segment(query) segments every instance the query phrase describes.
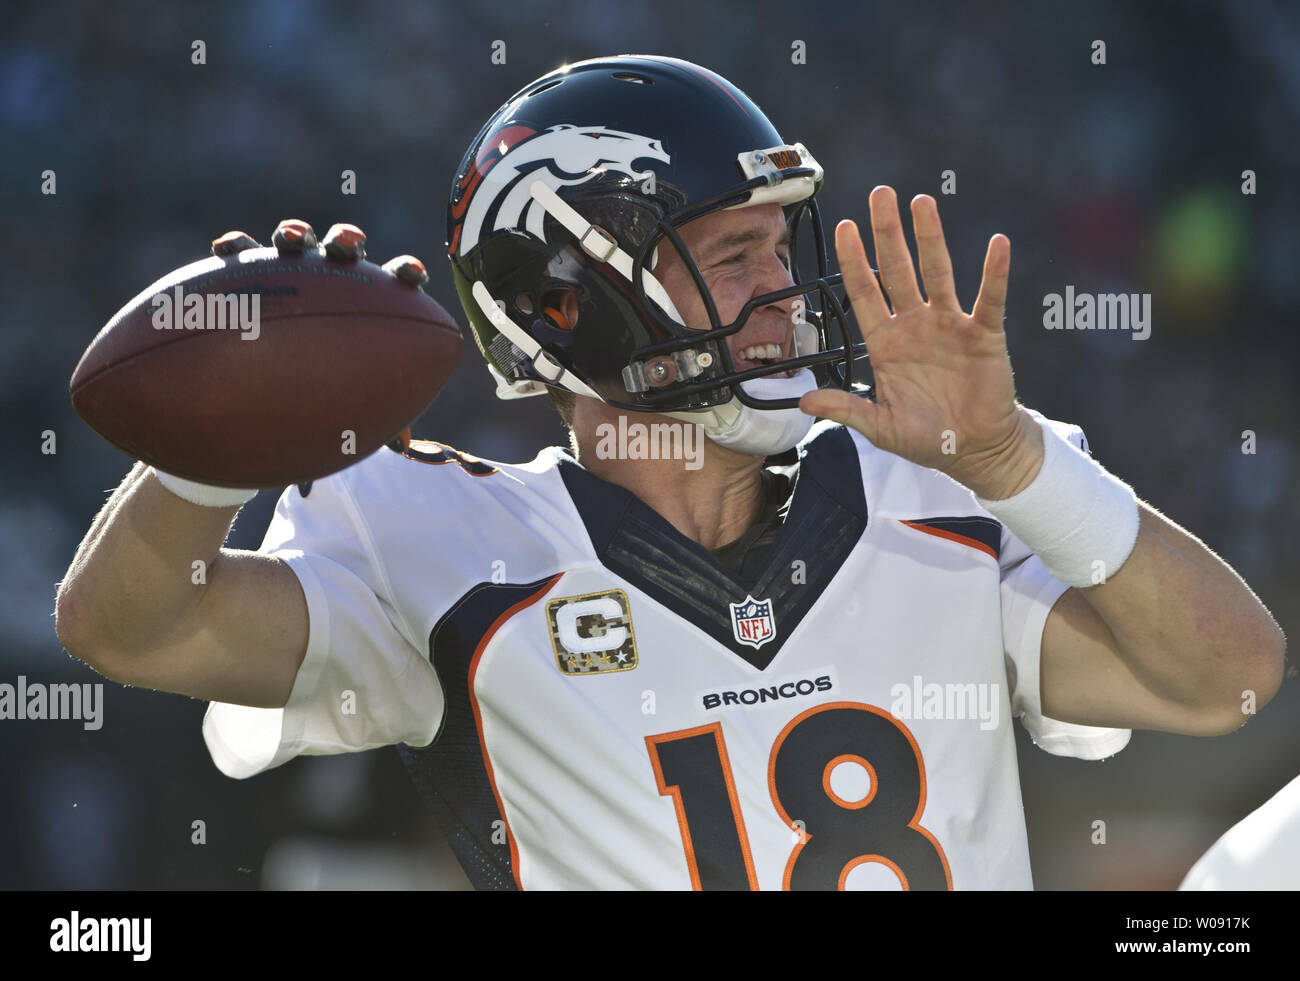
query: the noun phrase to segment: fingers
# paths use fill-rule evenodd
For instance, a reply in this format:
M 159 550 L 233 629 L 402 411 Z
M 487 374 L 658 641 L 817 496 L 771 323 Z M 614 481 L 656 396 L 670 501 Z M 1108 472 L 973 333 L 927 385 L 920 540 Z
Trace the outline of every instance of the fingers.
M 358 261 L 365 258 L 366 235 L 356 226 L 346 223 L 336 223 L 330 229 L 321 245 L 330 257 L 342 261 Z M 273 234 L 273 243 L 280 252 L 298 253 L 317 246 L 316 234 L 309 223 L 297 219 L 286 219 L 279 224 Z M 252 248 L 260 248 L 261 244 L 242 231 L 229 231 L 211 243 L 212 255 L 227 256 Z
M 961 310 L 956 294 L 952 266 L 935 200 L 928 195 L 918 195 L 911 201 L 911 206 L 920 267 L 926 294 L 930 304 L 954 310 Z
M 878 326 L 888 320 L 891 314 L 874 273 L 867 259 L 859 231 L 855 223 L 846 219 L 838 224 L 835 231 L 836 250 L 845 288 L 864 340 L 868 338 Z
M 391 259 L 383 265 L 383 269 L 393 274 L 402 281 L 412 286 L 421 287 L 428 282 L 429 277 L 425 266 L 418 258 L 408 255 L 401 255 Z
M 1001 330 L 1004 318 L 1010 260 L 1010 241 L 1005 235 L 997 234 L 990 241 L 984 265 L 980 291 L 972 312 L 972 318 L 984 328 Z
M 340 261 L 360 261 L 366 257 L 366 236 L 357 226 L 347 223 L 336 223 L 330 229 L 321 245 L 330 258 Z M 272 238 L 274 246 L 282 253 L 293 254 L 316 248 L 319 242 L 311 225 L 299 219 L 284 219 L 276 228 Z M 430 280 L 426 267 L 417 257 L 402 254 L 390 260 L 381 267 L 403 282 L 418 288 L 423 286 Z M 258 243 L 244 232 L 232 231 L 213 241 L 211 248 L 214 255 L 230 255 L 246 249 L 260 247 Z
M 366 238 L 363 232 L 355 225 L 344 223 L 336 223 L 330 229 L 322 243 L 327 255 L 334 259 L 342 261 L 358 261 L 364 259 L 366 254 L 365 248 Z
M 877 259 L 882 282 L 896 314 L 922 305 L 923 301 L 916 279 L 910 251 L 907 245 L 898 211 L 896 194 L 891 187 L 879 186 L 872 191 L 870 198 L 871 219 Z
M 308 249 L 316 247 L 318 243 L 315 233 L 311 225 L 301 219 L 286 219 L 281 221 L 273 233 L 272 242 L 276 249 L 283 253 L 300 253 Z
M 232 255 L 251 248 L 261 248 L 260 244 L 246 233 L 237 230 L 228 232 L 211 242 L 211 254 L 218 257 Z
M 882 411 L 878 405 L 863 398 L 838 389 L 820 389 L 805 394 L 800 400 L 799 407 L 805 413 L 846 425 L 857 430 L 874 442 L 876 434 L 878 414 Z

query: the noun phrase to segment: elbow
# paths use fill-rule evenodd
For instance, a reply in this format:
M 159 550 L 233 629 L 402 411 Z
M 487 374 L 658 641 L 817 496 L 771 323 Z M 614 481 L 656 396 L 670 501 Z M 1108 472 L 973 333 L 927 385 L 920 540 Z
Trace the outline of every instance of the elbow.
M 1286 636 L 1276 622 L 1270 622 L 1265 638 L 1258 648 L 1252 680 L 1255 684 L 1254 690 L 1257 694 L 1257 706 L 1262 707 L 1274 698 L 1281 688 L 1286 672 Z
M 1231 701 L 1218 713 L 1213 713 L 1217 719 L 1212 735 L 1226 735 L 1238 730 L 1277 695 L 1282 685 L 1286 671 L 1286 637 L 1276 623 L 1270 623 L 1269 627 L 1244 651 L 1236 670 Z
M 64 650 L 99 673 L 108 678 L 102 655 L 102 644 L 98 642 L 94 625 L 88 622 L 84 599 L 75 591 L 68 588 L 66 582 L 60 584 L 56 595 L 54 615 L 56 636 Z
M 82 660 L 86 660 L 78 652 L 84 650 L 82 638 L 82 617 L 79 605 L 65 582 L 59 584 L 55 600 L 54 616 L 56 637 L 64 650 Z

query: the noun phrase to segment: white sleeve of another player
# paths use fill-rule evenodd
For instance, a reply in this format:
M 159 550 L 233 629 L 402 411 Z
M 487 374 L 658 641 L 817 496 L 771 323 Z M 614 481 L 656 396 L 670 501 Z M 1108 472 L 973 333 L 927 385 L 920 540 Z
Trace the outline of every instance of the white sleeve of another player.
M 1069 587 L 1048 572 L 1039 558 L 1004 528 L 1001 561 L 1001 605 L 1004 645 L 1012 715 L 1020 718 L 1036 745 L 1054 755 L 1096 760 L 1113 755 L 1125 747 L 1131 737 L 1131 730 L 1084 726 L 1052 719 L 1042 715 L 1040 676 L 1042 637 L 1047 618 L 1054 604 Z M 1048 421 L 1056 431 L 1087 453 L 1087 444 L 1081 429 L 1073 425 Z
M 422 747 L 432 741 L 443 716 L 443 695 L 431 663 L 398 626 L 400 619 L 384 594 L 377 558 L 369 553 L 370 535 L 360 533 L 358 513 L 342 474 L 316 481 L 306 499 L 292 486 L 281 497 L 260 551 L 283 559 L 297 576 L 306 598 L 309 616 L 308 647 L 286 707 L 275 710 L 211 702 L 204 719 L 203 736 L 215 765 L 226 775 L 242 779 L 280 765 L 299 755 L 322 755 L 361 751 L 401 742 Z
M 1180 890 L 1300 890 L 1300 777 L 1296 777 L 1272 798 L 1225 833 L 1192 868 L 1180 886 Z

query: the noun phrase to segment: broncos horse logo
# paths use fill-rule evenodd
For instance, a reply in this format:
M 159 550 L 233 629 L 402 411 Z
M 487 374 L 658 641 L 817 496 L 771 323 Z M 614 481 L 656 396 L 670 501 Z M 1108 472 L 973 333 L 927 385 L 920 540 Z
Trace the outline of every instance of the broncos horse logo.
M 672 162 L 657 140 L 633 133 L 596 126 L 559 124 L 541 132 L 519 125 L 506 126 L 487 140 L 474 163 L 458 181 L 458 198 L 452 209 L 455 226 L 449 252 L 464 255 L 476 246 L 483 231 L 522 227 L 544 242 L 543 227 L 544 213 L 528 192 L 532 181 L 540 179 L 554 190 L 583 183 L 611 170 L 638 180 L 650 177 L 650 172 L 636 170 L 634 162 L 644 159 Z

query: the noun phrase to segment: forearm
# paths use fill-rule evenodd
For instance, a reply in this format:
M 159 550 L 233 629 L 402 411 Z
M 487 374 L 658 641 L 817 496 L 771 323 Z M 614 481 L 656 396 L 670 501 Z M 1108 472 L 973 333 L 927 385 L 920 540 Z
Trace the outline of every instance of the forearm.
M 1043 430 L 1043 439 L 1017 438 L 972 486 L 984 505 L 1037 554 L 1051 574 L 1075 587 L 1078 601 L 1054 607 L 1044 630 L 1043 671 L 1044 699 L 1077 719 L 1130 718 L 1135 726 L 1177 731 L 1226 732 L 1240 725 L 1243 711 L 1253 712 L 1271 699 L 1281 685 L 1286 641 L 1272 617 L 1239 576 L 1195 537 L 1136 499 L 1132 490 L 1065 441 Z M 989 492 L 1016 493 L 1008 499 Z
M 109 499 L 79 547 L 57 593 L 55 626 L 63 643 L 75 655 L 92 662 L 99 652 L 146 650 L 166 636 L 194 610 L 239 508 L 203 507 L 186 502 L 167 490 L 144 464 L 137 464 Z
M 1258 707 L 1274 696 L 1282 680 L 1285 638 L 1273 617 L 1241 577 L 1198 539 L 1145 504 L 1139 503 L 1140 529 L 1135 548 L 1119 570 L 1102 583 L 1079 591 L 1112 633 L 1117 650 L 1149 690 L 1168 699 L 1188 704 L 1241 705 L 1244 690 L 1254 692 Z

